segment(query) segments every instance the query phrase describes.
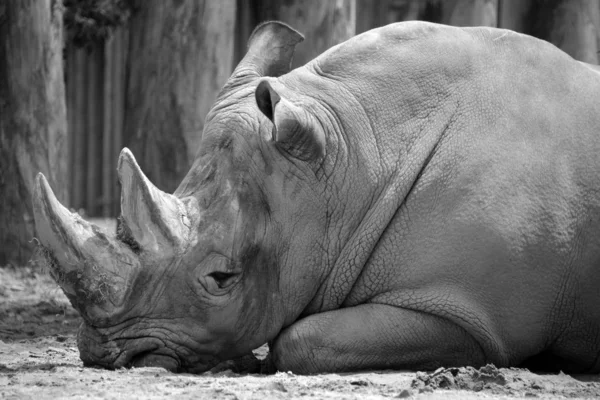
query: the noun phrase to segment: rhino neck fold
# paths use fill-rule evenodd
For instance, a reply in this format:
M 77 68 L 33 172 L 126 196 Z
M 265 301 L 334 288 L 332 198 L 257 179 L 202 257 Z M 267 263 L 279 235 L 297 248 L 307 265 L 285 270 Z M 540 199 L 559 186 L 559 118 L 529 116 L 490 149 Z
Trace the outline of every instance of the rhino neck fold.
M 376 248 L 380 239 L 401 209 L 422 176 L 435 153 L 438 145 L 450 128 L 457 107 L 453 105 L 437 111 L 444 118 L 431 118 L 434 122 L 417 131 L 421 134 L 413 138 L 412 142 L 407 142 L 409 147 L 403 150 L 399 149 L 398 154 L 404 154 L 397 159 L 396 166 L 384 180 L 387 184 L 379 191 L 379 195 L 371 204 L 353 232 L 346 240 L 339 253 L 334 259 L 333 266 L 319 287 L 314 298 L 301 314 L 307 315 L 336 309 L 343 305 L 366 264 Z M 329 233 L 331 237 L 343 237 L 339 235 Z M 357 159 L 350 154 L 348 159 Z M 352 148 L 362 150 L 359 145 Z M 406 161 L 409 156 L 410 162 Z

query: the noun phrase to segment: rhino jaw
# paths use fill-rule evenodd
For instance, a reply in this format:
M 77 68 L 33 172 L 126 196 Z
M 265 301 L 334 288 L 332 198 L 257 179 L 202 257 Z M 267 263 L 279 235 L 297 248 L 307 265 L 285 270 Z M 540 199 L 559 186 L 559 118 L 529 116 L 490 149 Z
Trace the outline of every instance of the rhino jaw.
M 123 243 L 113 238 L 109 238 L 95 225 L 84 220 L 77 214 L 72 213 L 58 201 L 43 174 L 39 173 L 36 178 L 33 197 L 33 207 L 37 236 L 45 251 L 51 274 L 74 306 L 87 321 L 107 318 L 122 306 L 140 265 L 137 255 Z

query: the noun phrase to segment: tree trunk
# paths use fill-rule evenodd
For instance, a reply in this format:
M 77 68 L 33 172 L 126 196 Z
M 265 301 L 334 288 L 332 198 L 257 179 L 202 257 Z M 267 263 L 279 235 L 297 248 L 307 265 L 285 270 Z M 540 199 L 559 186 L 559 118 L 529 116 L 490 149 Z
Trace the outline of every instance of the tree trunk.
M 497 27 L 497 23 L 498 0 L 446 0 L 441 2 L 442 12 L 441 23 L 456 26 L 482 26 Z
M 143 170 L 156 186 L 165 191 L 172 193 L 189 169 L 198 148 L 206 115 L 232 70 L 234 28 L 236 4 L 234 0 L 145 0 L 139 2 L 139 8 L 130 21 L 129 63 L 124 138 L 126 146 L 130 147 Z
M 582 61 L 598 65 L 598 34 L 597 27 L 599 22 L 594 19 L 598 18 L 598 0 L 538 0 L 530 13 L 530 19 L 534 26 L 531 34 L 552 43 L 576 59 Z
M 356 0 L 357 15 L 356 24 L 356 33 L 361 33 L 387 24 L 391 22 L 388 18 L 391 0 Z
M 591 11 L 590 16 L 595 26 L 596 38 L 596 47 L 597 51 L 596 53 L 598 61 L 597 63 L 600 64 L 600 1 L 598 1 L 596 7 L 592 7 Z
M 532 4 L 532 0 L 499 0 L 498 27 L 524 33 L 529 30 L 530 21 L 528 19 Z
M 276 0 L 262 0 L 259 7 L 260 21 L 277 20 L 287 23 L 305 36 L 305 40 L 297 46 L 292 67 L 294 68 L 305 64 L 329 48 L 346 40 L 355 35 L 356 29 L 356 7 L 355 0 L 290 0 L 286 1 Z
M 34 245 L 34 228 L 31 199 L 35 176 L 40 171 L 46 175 L 60 201 L 67 205 L 67 134 L 64 79 L 62 61 L 63 37 L 62 2 L 58 0 L 3 0 L 0 4 L 0 265 L 25 263 L 30 259 Z

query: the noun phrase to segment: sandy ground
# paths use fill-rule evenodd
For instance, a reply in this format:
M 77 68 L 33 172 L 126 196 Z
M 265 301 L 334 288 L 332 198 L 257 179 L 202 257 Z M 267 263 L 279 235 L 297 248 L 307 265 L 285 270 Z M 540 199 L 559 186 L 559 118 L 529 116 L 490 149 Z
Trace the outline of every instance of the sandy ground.
M 123 369 L 114 371 L 82 367 L 75 339 L 80 319 L 56 285 L 38 266 L 33 264 L 22 268 L 0 268 L 0 398 L 12 399 L 31 398 L 39 399 L 84 398 L 118 399 L 122 398 L 175 399 L 295 399 L 299 398 L 334 399 L 430 398 L 469 399 L 496 399 L 534 397 L 545 398 L 600 398 L 600 376 L 538 375 L 523 369 L 499 369 L 489 366 L 477 370 L 470 368 L 441 369 L 433 372 L 411 372 L 373 371 L 351 374 L 324 374 L 312 376 L 301 376 L 283 372 L 272 375 L 256 375 L 236 374 L 230 371 L 198 375 L 174 374 L 158 368 Z M 257 353 L 264 356 L 265 348 L 260 348 Z

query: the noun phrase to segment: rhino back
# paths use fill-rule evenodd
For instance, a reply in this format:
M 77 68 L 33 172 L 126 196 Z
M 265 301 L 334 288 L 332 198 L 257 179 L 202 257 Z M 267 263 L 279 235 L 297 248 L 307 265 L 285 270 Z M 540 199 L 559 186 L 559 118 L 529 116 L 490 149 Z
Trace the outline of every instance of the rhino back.
M 342 121 L 349 158 L 354 160 L 353 180 L 370 180 L 372 185 L 346 186 L 346 199 L 375 198 L 396 182 L 408 189 L 406 197 L 385 207 L 396 207 L 392 215 L 376 201 L 366 201 L 370 208 L 363 215 L 391 215 L 390 219 L 380 218 L 380 225 L 363 236 L 375 236 L 374 246 L 361 246 L 363 263 L 338 263 L 319 304 L 338 303 L 346 307 L 370 301 L 429 312 L 455 321 L 478 339 L 488 354 L 495 354 L 498 363 L 514 362 L 514 354 L 536 354 L 552 343 L 556 353 L 573 356 L 574 352 L 592 364 L 600 326 L 600 265 L 600 158 L 600 79 L 597 73 L 546 42 L 504 30 L 481 28 L 462 29 L 421 23 L 404 23 L 375 30 L 357 37 L 321 55 L 289 81 L 305 79 L 310 87 L 320 87 L 319 97 L 332 106 Z M 424 157 L 418 150 L 431 127 L 442 131 L 436 144 Z M 394 173 L 402 163 L 419 163 L 418 173 L 409 176 Z M 334 98 L 343 93 L 344 102 Z

